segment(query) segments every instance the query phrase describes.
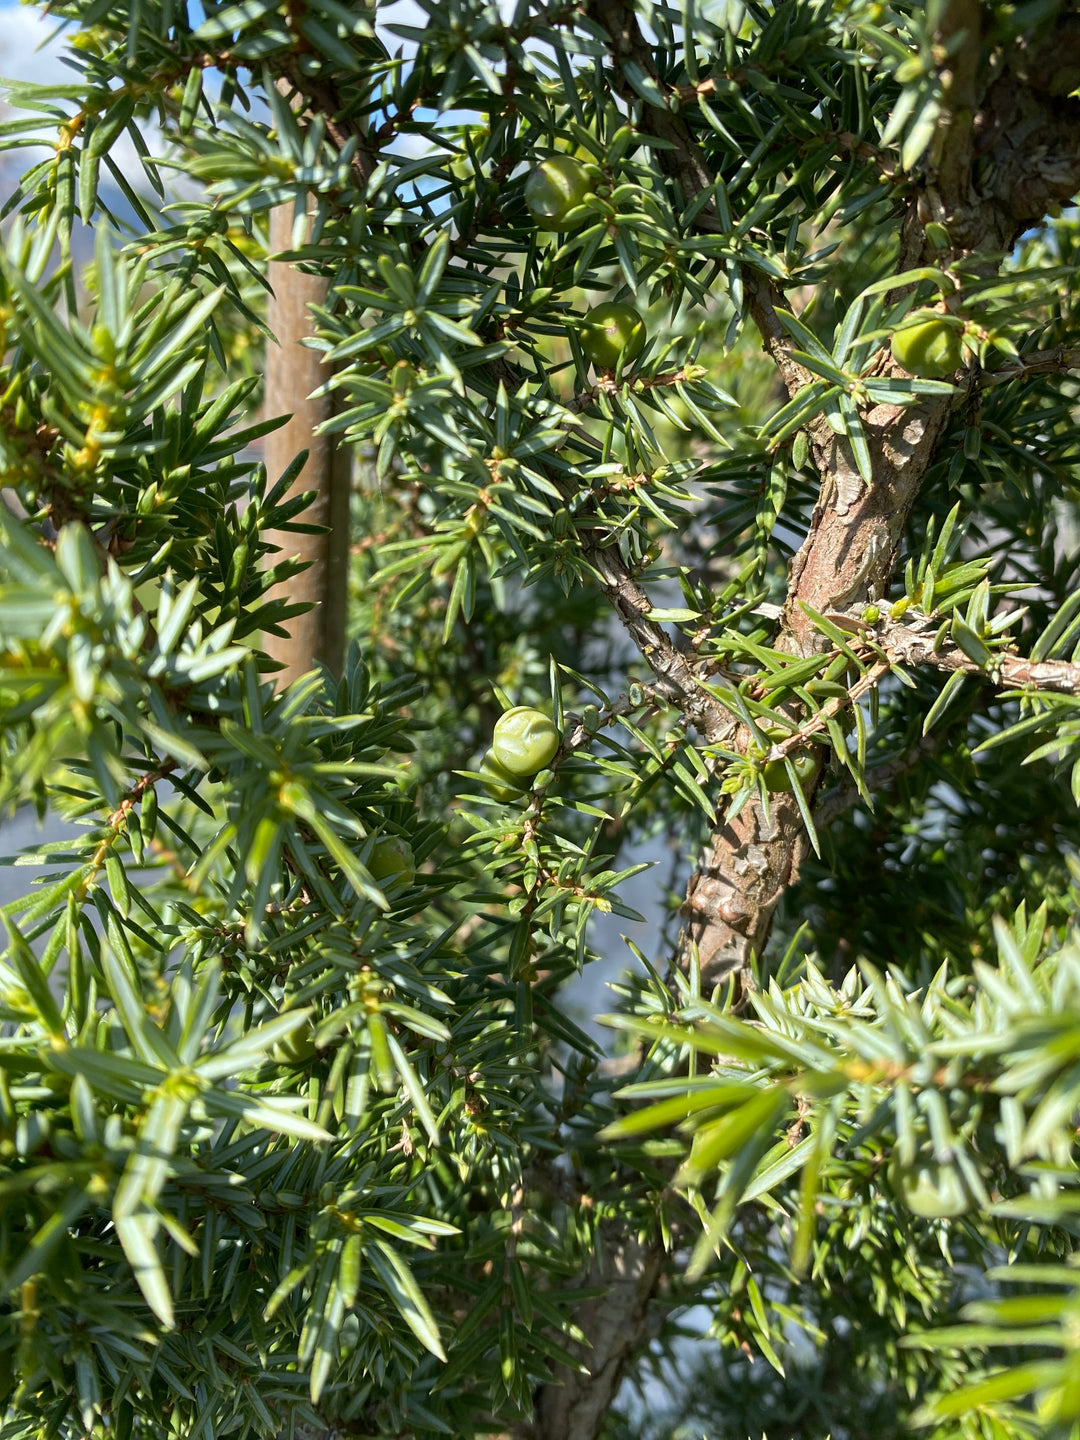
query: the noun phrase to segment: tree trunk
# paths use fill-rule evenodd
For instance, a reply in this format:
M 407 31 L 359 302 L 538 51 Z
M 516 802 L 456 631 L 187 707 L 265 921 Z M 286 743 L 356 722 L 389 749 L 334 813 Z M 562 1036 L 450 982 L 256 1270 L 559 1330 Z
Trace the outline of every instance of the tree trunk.
M 590 1286 L 604 1287 L 604 1294 L 581 1305 L 574 1318 L 588 1338 L 587 1346 L 574 1346 L 588 1373 L 574 1372 L 564 1365 L 556 1366 L 553 1382 L 542 1386 L 536 1395 L 535 1420 L 529 1440 L 596 1440 L 614 1403 L 626 1365 L 644 1339 L 653 1294 L 664 1268 L 665 1252 L 662 1243 L 634 1237 L 619 1237 L 608 1232 L 603 1253 L 598 1256 L 587 1282 Z
M 267 323 L 278 342 L 267 345 L 265 410 L 268 415 L 290 414 L 289 422 L 266 438 L 266 466 L 272 484 L 301 450 L 310 452 L 289 493 L 293 496 L 312 490 L 315 495 L 300 518 L 303 524 L 320 527 L 316 534 L 271 530 L 267 538 L 280 548 L 280 558 L 298 555 L 309 567 L 278 590 L 291 601 L 309 603 L 313 608 L 289 621 L 289 637 L 264 636 L 264 649 L 285 667 L 275 675 L 278 685 L 287 685 L 321 661 L 338 675 L 344 662 L 349 548 L 350 453 L 334 436 L 317 433 L 318 427 L 333 415 L 334 399 L 328 395 L 310 398 L 329 376 L 321 354 L 302 345 L 312 329 L 309 305 L 325 303 L 329 283 L 321 277 L 305 274 L 286 261 L 270 261 L 269 278 L 272 289 Z M 270 253 L 286 250 L 291 246 L 293 206 L 283 204 L 270 213 Z

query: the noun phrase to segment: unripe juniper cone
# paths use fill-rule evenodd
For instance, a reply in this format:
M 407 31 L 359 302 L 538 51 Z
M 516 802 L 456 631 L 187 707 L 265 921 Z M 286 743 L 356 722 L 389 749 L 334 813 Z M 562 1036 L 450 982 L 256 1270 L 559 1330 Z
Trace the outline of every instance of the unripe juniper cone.
M 920 1155 L 912 1167 L 903 1166 L 895 1154 L 887 1169 L 887 1176 L 897 1195 L 912 1213 L 924 1219 L 956 1218 L 972 1210 L 976 1203 L 958 1168 L 950 1164 L 940 1164 L 930 1157 Z
M 504 803 L 510 803 L 519 798 L 526 788 L 526 782 L 511 774 L 496 758 L 493 752 L 490 748 L 482 760 L 479 771 L 481 782 L 486 792 L 493 798 Z
M 762 771 L 766 789 L 774 793 L 785 793 L 793 791 L 793 784 L 784 759 L 779 759 L 767 762 Z M 816 768 L 816 759 L 812 751 L 805 749 L 794 752 L 789 756 L 800 784 L 804 785 L 812 779 Z
M 368 865 L 371 874 L 376 880 L 387 881 L 399 879 L 411 880 L 415 873 L 415 862 L 412 849 L 408 842 L 400 836 L 381 836 L 376 843 Z
M 559 747 L 561 737 L 552 720 L 542 712 L 530 707 L 518 706 L 503 714 L 495 725 L 491 750 L 492 757 L 513 777 L 530 778 L 550 763 Z
M 962 361 L 961 335 L 959 329 L 939 317 L 932 317 L 915 324 L 909 324 L 892 335 L 891 348 L 893 357 L 909 374 L 926 379 L 941 379 L 952 375 L 959 367 Z
M 575 229 L 587 219 L 587 212 L 581 212 L 568 226 L 566 216 L 581 206 L 592 190 L 590 178 L 581 163 L 569 156 L 557 155 L 543 162 L 530 173 L 525 185 L 525 204 L 539 224 L 554 230 Z
M 621 361 L 629 364 L 643 352 L 647 338 L 645 325 L 638 311 L 630 305 L 617 302 L 605 302 L 594 307 L 586 314 L 580 330 L 581 345 L 586 356 L 598 370 L 615 370 Z
M 303 1024 L 272 1046 L 271 1058 L 282 1064 L 300 1064 L 314 1056 L 316 1049 L 314 1041 L 314 1030 L 310 1020 L 306 1020 Z

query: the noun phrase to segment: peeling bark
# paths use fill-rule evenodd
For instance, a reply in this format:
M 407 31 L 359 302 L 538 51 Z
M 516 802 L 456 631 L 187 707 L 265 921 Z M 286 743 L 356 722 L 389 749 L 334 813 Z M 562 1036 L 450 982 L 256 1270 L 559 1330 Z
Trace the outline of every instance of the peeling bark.
M 678 963 L 684 970 L 695 956 L 700 967 L 703 992 L 745 975 L 751 953 L 759 954 L 767 940 L 773 913 L 785 890 L 796 881 L 806 842 L 805 830 L 794 796 L 782 793 L 772 796 L 768 814 L 758 802 L 748 803 L 734 820 L 715 831 L 703 861 L 691 876 L 682 912 L 689 917 Z
M 807 605 L 820 612 L 856 606 L 884 596 L 895 565 L 907 519 L 948 418 L 953 401 L 949 398 L 930 404 L 909 407 L 879 406 L 864 414 L 863 421 L 871 451 L 874 479 L 869 487 L 861 479 L 847 443 L 822 425 L 816 430 L 815 449 L 823 480 L 807 537 L 791 564 L 783 630 L 788 647 L 798 654 L 811 653 L 822 641 L 802 607 Z M 882 371 L 895 376 L 905 374 L 890 358 Z

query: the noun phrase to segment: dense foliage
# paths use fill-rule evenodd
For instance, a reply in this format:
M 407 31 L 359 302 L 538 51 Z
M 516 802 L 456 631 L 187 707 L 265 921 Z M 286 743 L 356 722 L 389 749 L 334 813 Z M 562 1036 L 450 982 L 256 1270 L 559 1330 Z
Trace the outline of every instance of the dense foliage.
M 1068 1436 L 1080 1417 L 1078 1220 L 1080 666 L 1077 213 L 1066 207 L 1080 186 L 1080 20 L 1064 0 L 491 3 L 305 3 L 52 0 L 72 70 L 64 84 L 11 83 L 0 143 L 32 158 L 5 207 L 0 418 L 0 801 L 68 818 L 68 836 L 25 857 L 40 877 L 8 906 L 0 983 L 0 1387 L 4 1437 L 513 1436 L 545 1440 L 679 1436 Z M 347 666 L 278 689 L 263 642 L 297 614 L 297 566 L 267 536 L 302 532 L 305 500 L 257 458 L 278 417 L 259 414 L 269 209 L 294 206 L 292 263 L 330 282 L 310 329 L 338 403 L 331 430 L 356 458 Z M 603 1043 L 576 998 L 597 913 L 634 919 L 643 843 L 670 846 L 670 913 L 614 984 Z M 669 1379 L 671 1411 L 633 1400 L 655 1370 Z

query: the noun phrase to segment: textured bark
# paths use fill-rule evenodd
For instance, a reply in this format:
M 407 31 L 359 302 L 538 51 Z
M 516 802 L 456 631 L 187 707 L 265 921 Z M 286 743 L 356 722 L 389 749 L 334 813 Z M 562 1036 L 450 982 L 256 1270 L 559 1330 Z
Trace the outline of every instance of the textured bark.
M 683 969 L 695 958 L 700 966 L 703 992 L 745 972 L 751 952 L 760 953 L 767 939 L 775 907 L 787 887 L 796 880 L 805 845 L 805 832 L 795 797 L 782 793 L 772 796 L 768 814 L 758 802 L 746 804 L 735 819 L 714 832 L 704 858 L 691 877 L 682 911 L 687 917 L 685 941 L 677 961 Z
M 1008 690 L 1040 691 L 1080 695 L 1080 664 L 1062 660 L 1037 660 L 1007 652 L 997 652 L 985 666 L 977 665 L 955 642 L 937 643 L 938 622 L 934 618 L 906 624 L 885 623 L 877 639 L 891 659 L 905 666 L 922 666 L 946 672 L 978 675 Z
M 574 1318 L 591 1342 L 588 1347 L 577 1347 L 588 1372 L 582 1373 L 558 1366 L 554 1383 L 542 1387 L 537 1400 L 535 1427 L 519 1434 L 540 1440 L 595 1440 L 614 1401 L 626 1362 L 643 1338 L 650 1300 L 663 1268 L 664 1252 L 660 1243 L 632 1238 L 610 1240 L 606 1252 L 597 1261 L 585 1284 L 604 1287 L 604 1294 L 581 1305 Z
M 878 406 L 862 415 L 875 475 L 870 487 L 862 481 L 846 441 L 833 435 L 826 426 L 816 427 L 814 448 L 823 479 L 808 535 L 792 563 L 784 621 L 786 647 L 802 655 L 827 642 L 815 632 L 804 606 L 820 611 L 857 606 L 884 596 L 895 564 L 910 510 L 948 419 L 952 398 L 912 407 Z M 890 357 L 883 357 L 881 369 L 885 374 L 904 375 Z
M 299 555 L 309 568 L 286 583 L 279 592 L 291 601 L 311 604 L 313 608 L 289 622 L 289 637 L 264 636 L 264 649 L 285 667 L 274 676 L 278 685 L 286 685 L 311 669 L 317 660 L 339 674 L 344 659 L 349 543 L 350 454 L 333 436 L 315 432 L 334 413 L 332 396 L 311 397 L 329 376 L 320 354 L 301 344 L 311 333 L 310 305 L 326 303 L 327 283 L 322 277 L 304 274 L 288 262 L 270 261 L 269 277 L 273 292 L 269 305 L 268 326 L 278 342 L 267 345 L 266 414 L 290 414 L 289 423 L 267 436 L 266 465 L 272 483 L 305 448 L 309 457 L 289 492 L 290 497 L 312 490 L 315 496 L 301 518 L 304 524 L 320 527 L 319 533 L 270 532 L 269 538 L 285 556 Z M 271 212 L 270 241 L 271 252 L 290 249 L 293 207 L 285 204 Z
M 1042 219 L 1055 204 L 1070 202 L 1080 184 L 1080 155 L 1076 139 L 1080 129 L 1080 101 L 1068 98 L 1080 79 L 1080 19 L 1070 7 L 1044 35 L 1030 43 L 1017 45 L 998 75 L 980 91 L 980 76 L 964 77 L 952 129 L 955 139 L 946 149 L 946 162 L 924 189 L 928 216 L 944 224 L 957 253 L 1007 251 L 1026 228 Z M 946 9 L 946 25 L 959 12 L 958 28 L 977 32 L 979 6 L 972 0 L 954 0 Z
M 1080 103 L 1064 98 L 1080 70 L 1080 20 L 1070 14 L 1036 43 L 1018 49 L 995 76 L 980 74 L 981 9 L 975 0 L 954 0 L 943 10 L 941 44 L 963 37 L 943 74 L 942 123 L 928 158 L 926 182 L 907 220 L 901 251 L 901 268 L 930 260 L 937 265 L 979 251 L 1005 250 L 1050 204 L 1072 195 L 1080 182 Z M 857 606 L 886 593 L 908 517 L 947 421 L 952 401 L 944 398 L 912 407 L 877 406 L 862 416 L 872 456 L 873 484 L 863 482 L 847 443 L 820 420 L 809 429 L 822 486 L 808 534 L 793 563 L 778 647 L 804 655 L 823 643 L 806 613 L 806 605 L 820 612 Z M 720 826 L 689 884 L 685 907 L 688 923 L 682 962 L 696 949 L 706 987 L 743 974 L 768 939 L 775 905 L 796 876 L 805 836 L 794 800 L 779 795 L 766 810 L 751 800 L 733 823 Z M 656 157 L 688 202 L 713 184 L 708 162 L 683 111 L 644 104 L 640 127 L 663 143 Z M 796 395 L 811 378 L 797 361 L 776 309 L 785 298 L 761 272 L 745 270 L 743 277 L 749 311 L 790 395 Z M 592 0 L 588 12 L 608 31 L 617 65 L 632 62 L 661 85 L 653 53 L 627 0 Z M 931 218 L 946 226 L 952 253 L 935 252 L 925 241 L 924 226 Z M 874 368 L 878 374 L 904 375 L 885 349 Z M 705 230 L 717 229 L 716 211 L 706 203 L 695 223 Z M 1065 351 L 1044 358 L 1038 369 L 1066 368 Z M 625 81 L 622 90 L 628 101 L 637 95 Z
M 583 543 L 605 595 L 656 676 L 654 692 L 663 701 L 673 704 L 712 743 L 733 730 L 730 712 L 712 697 L 701 683 L 703 679 L 692 659 L 677 648 L 661 625 L 647 618 L 652 608 L 652 603 L 627 568 L 614 547 L 605 548 L 587 531 L 582 531 Z

